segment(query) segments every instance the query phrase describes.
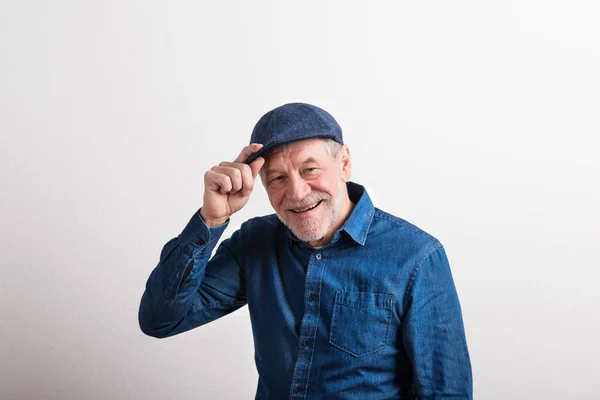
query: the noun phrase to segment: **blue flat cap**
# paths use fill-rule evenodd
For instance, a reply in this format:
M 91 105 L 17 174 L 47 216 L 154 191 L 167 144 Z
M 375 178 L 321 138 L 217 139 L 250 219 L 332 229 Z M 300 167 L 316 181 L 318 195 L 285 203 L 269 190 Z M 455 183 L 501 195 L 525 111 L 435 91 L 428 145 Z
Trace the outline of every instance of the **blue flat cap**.
M 252 132 L 250 143 L 259 143 L 264 145 L 262 149 L 250 155 L 246 162 L 250 163 L 263 154 L 280 145 L 306 139 L 320 137 L 331 138 L 343 145 L 342 132 L 341 128 L 334 118 L 326 111 L 316 106 L 303 103 L 289 103 L 271 110 L 261 117 L 255 126 Z

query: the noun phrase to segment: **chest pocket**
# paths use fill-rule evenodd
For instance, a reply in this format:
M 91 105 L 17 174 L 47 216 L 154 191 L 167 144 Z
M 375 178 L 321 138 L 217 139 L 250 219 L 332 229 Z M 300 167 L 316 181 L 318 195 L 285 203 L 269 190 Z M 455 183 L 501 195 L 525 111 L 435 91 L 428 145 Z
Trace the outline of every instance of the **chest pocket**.
M 387 345 L 392 316 L 392 310 L 394 298 L 393 294 L 387 294 L 363 292 L 348 292 L 336 291 L 332 315 L 329 340 L 330 344 L 356 357 L 360 357 L 381 350 Z

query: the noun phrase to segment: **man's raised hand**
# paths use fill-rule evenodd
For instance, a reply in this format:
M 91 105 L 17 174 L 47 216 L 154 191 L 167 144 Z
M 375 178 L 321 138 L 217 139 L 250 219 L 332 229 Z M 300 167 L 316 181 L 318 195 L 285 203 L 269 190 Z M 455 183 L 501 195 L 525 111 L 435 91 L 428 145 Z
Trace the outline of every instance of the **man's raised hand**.
M 259 170 L 264 165 L 265 159 L 260 156 L 250 164 L 245 163 L 246 159 L 253 153 L 261 149 L 264 145 L 253 143 L 243 148 L 234 162 L 222 162 L 205 173 L 204 178 L 204 203 L 200 210 L 200 215 L 209 228 L 225 222 L 233 214 L 245 206 L 254 188 L 254 183 Z

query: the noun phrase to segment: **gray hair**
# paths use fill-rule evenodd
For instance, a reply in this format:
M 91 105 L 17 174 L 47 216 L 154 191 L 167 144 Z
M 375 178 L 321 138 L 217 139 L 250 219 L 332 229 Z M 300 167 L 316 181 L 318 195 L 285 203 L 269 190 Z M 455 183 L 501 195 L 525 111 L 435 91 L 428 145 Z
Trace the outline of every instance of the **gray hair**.
M 325 148 L 329 155 L 333 157 L 335 160 L 338 156 L 340 151 L 341 150 L 343 145 L 331 138 L 323 138 Z

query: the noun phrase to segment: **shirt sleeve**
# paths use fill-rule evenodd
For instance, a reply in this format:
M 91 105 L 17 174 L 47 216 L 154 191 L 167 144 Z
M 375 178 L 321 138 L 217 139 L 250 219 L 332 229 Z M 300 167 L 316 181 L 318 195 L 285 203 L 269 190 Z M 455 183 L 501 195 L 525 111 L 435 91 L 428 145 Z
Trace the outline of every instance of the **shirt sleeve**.
M 239 242 L 240 230 L 236 231 L 231 238 L 223 241 L 211 259 L 211 253 L 230 221 L 209 229 L 196 211 L 180 235 L 167 242 L 162 249 L 158 264 L 149 276 L 141 301 L 138 316 L 140 327 L 145 334 L 159 338 L 171 336 L 210 322 L 234 311 L 246 304 L 244 270 L 228 243 L 233 240 Z
M 414 383 L 413 390 L 418 399 L 472 399 L 472 372 L 463 323 L 461 308 L 446 254 L 439 241 L 436 245 L 415 269 L 405 299 L 405 309 L 407 313 L 403 322 L 403 343 L 413 366 Z

